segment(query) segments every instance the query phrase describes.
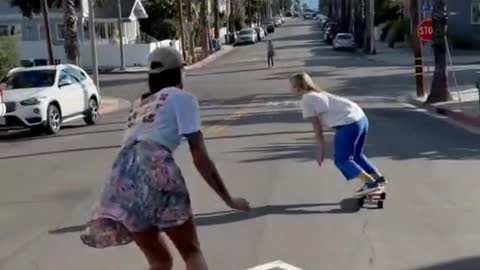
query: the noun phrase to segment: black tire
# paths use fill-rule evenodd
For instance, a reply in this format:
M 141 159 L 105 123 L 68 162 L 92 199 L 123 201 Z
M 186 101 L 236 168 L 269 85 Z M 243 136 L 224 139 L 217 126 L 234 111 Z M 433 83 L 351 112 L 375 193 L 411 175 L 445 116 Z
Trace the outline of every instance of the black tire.
M 363 207 L 365 200 L 364 202 L 364 198 L 359 198 L 357 201 L 357 205 L 359 208 Z
M 60 131 L 62 123 L 62 118 L 60 110 L 57 105 L 53 104 L 48 105 L 47 114 L 47 120 L 46 120 L 44 128 L 45 128 L 45 133 L 49 134 L 47 135 L 52 135 L 57 133 Z
M 95 125 L 98 121 L 100 116 L 99 113 L 99 106 L 97 100 L 93 98 L 90 98 L 88 102 L 88 110 L 85 115 L 85 117 L 84 119 L 87 125 Z
M 383 201 L 379 201 L 377 202 L 377 206 L 379 209 L 383 209 L 384 207 L 384 202 Z

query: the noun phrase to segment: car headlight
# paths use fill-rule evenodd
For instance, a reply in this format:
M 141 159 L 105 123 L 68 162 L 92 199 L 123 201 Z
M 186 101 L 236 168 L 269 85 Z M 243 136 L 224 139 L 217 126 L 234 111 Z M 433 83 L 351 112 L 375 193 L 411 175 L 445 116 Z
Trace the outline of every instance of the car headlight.
M 40 104 L 46 100 L 46 97 L 32 97 L 34 98 L 30 98 L 22 101 L 19 103 L 24 106 L 29 106 L 36 105 Z

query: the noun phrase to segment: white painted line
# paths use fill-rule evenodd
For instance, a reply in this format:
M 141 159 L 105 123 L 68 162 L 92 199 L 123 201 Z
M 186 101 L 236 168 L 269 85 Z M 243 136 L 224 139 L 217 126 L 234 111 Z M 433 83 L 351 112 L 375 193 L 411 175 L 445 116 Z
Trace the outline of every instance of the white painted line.
M 244 270 L 275 270 L 279 269 L 284 270 L 305 270 L 289 264 L 280 260 L 278 260 L 251 268 L 247 269 Z

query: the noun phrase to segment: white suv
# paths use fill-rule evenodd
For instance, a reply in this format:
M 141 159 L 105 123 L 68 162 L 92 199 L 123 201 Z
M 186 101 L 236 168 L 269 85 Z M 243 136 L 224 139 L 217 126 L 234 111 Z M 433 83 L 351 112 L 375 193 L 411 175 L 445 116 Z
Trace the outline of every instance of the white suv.
M 74 65 L 58 65 L 56 66 L 46 66 L 27 68 L 17 68 L 11 71 L 7 75 L 0 83 L 0 114 L 0 129 L 8 130 L 29 128 L 52 134 L 58 133 L 63 123 L 83 118 L 88 125 L 96 124 L 99 118 L 99 106 L 101 99 L 96 86 L 84 70 Z

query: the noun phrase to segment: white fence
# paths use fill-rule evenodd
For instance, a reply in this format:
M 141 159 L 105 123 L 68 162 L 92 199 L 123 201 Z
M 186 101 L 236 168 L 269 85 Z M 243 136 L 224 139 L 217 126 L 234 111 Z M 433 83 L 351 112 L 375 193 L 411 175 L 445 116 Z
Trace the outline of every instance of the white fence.
M 127 67 L 140 66 L 148 66 L 148 56 L 156 47 L 172 46 L 181 52 L 181 42 L 174 40 L 165 40 L 160 42 L 145 44 L 124 44 L 125 63 Z M 97 44 L 97 52 L 99 68 L 104 69 L 115 68 L 119 67 L 121 63 L 120 52 L 120 46 L 113 44 Z M 26 42 L 25 41 L 21 43 L 21 60 L 34 59 L 47 59 L 48 52 L 46 44 L 44 41 Z M 80 44 L 79 48 L 80 52 L 80 66 L 87 69 L 92 67 L 91 48 L 89 44 Z M 54 46 L 53 48 L 54 58 L 59 60 L 62 63 L 66 63 L 66 58 L 63 46 Z

